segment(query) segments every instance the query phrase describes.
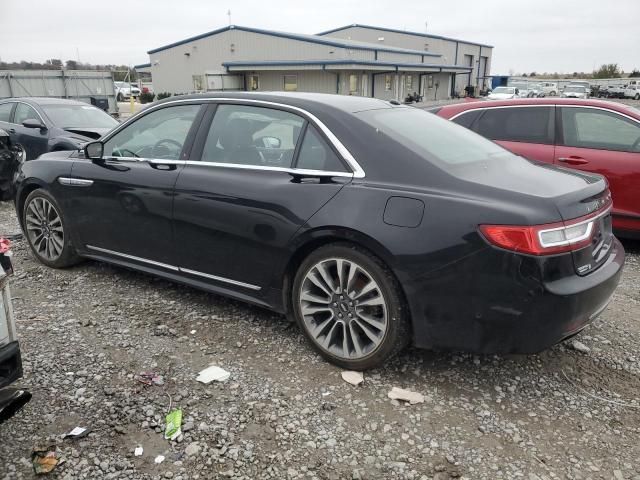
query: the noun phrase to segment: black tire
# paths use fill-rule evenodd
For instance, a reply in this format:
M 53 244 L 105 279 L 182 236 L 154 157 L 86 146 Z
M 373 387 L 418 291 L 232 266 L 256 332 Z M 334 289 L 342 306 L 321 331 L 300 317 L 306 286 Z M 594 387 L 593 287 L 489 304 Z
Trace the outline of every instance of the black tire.
M 411 332 L 409 314 L 401 287 L 394 275 L 386 265 L 376 256 L 367 250 L 353 244 L 340 242 L 322 246 L 310 254 L 299 267 L 294 280 L 292 290 L 292 310 L 299 327 L 313 347 L 328 361 L 340 367 L 351 370 L 365 370 L 374 368 L 382 365 L 397 354 L 411 342 Z M 315 266 L 324 261 L 332 261 L 336 259 L 346 260 L 365 270 L 366 274 L 379 286 L 379 292 L 383 297 L 386 308 L 386 329 L 379 344 L 365 355 L 358 358 L 348 358 L 334 354 L 321 346 L 311 333 L 302 313 L 301 300 L 303 282 L 308 280 L 307 276 Z M 345 319 L 345 323 L 360 319 L 349 320 Z
M 24 202 L 21 214 L 22 222 L 24 233 L 33 254 L 42 263 L 53 268 L 66 268 L 78 263 L 81 259 L 76 253 L 71 243 L 69 234 L 65 220 L 64 213 L 53 196 L 44 189 L 36 189 L 29 194 Z M 30 208 L 30 204 L 35 206 L 44 201 L 49 203 L 53 207 L 55 214 L 59 217 L 62 234 L 61 251 L 57 254 L 47 257 L 35 244 L 39 238 L 37 234 L 28 227 L 28 218 L 33 212 Z
M 634 98 L 636 100 L 640 100 L 640 94 L 636 94 Z

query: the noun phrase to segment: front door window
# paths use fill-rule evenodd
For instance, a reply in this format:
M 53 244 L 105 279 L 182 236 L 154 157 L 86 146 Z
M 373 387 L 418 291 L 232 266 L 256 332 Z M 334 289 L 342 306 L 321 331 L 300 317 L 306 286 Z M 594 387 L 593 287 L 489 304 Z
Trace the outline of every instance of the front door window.
M 104 148 L 104 157 L 150 158 L 174 160 L 179 160 L 189 131 L 201 105 L 191 105 L 170 106 L 153 111 L 137 120 L 117 133 L 106 142 Z

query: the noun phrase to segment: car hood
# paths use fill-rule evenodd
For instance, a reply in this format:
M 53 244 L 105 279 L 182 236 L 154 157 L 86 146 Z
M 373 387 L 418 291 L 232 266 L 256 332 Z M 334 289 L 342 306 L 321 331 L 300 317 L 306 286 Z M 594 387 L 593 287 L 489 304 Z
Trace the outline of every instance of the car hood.
M 66 159 L 74 155 L 77 155 L 78 150 L 60 150 L 56 151 L 45 153 L 39 156 L 38 159 L 44 159 L 53 160 Z
M 86 141 L 97 140 L 111 130 L 110 128 L 83 127 L 68 127 L 63 129 L 63 130 L 72 134 L 72 138 L 75 138 L 79 140 Z

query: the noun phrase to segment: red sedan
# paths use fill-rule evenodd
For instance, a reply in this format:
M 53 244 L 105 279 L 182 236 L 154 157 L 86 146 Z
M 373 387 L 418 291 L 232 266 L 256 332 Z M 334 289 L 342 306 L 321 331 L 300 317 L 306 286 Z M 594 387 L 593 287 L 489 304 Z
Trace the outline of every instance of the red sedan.
M 495 141 L 509 150 L 529 159 L 601 174 L 608 179 L 613 198 L 613 226 L 619 236 L 640 237 L 640 110 L 623 104 L 598 100 L 585 100 L 554 98 L 497 101 L 480 101 L 449 105 L 430 110 L 438 115 L 451 120 Z

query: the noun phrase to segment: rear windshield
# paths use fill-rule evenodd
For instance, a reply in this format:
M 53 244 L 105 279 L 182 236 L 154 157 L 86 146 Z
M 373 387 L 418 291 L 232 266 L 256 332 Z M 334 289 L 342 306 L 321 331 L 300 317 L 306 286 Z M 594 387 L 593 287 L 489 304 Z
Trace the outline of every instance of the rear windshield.
M 437 164 L 446 170 L 462 165 L 509 157 L 514 156 L 498 145 L 471 131 L 454 123 L 422 110 L 409 107 L 399 108 L 372 110 L 361 112 L 357 114 L 361 119 L 375 128 L 379 132 L 388 136 L 424 158 Z

